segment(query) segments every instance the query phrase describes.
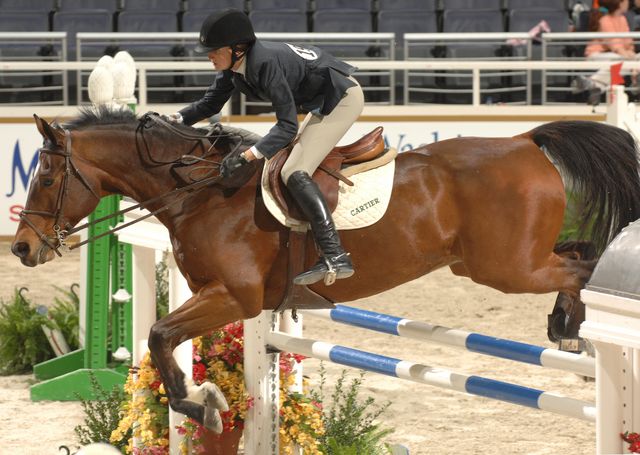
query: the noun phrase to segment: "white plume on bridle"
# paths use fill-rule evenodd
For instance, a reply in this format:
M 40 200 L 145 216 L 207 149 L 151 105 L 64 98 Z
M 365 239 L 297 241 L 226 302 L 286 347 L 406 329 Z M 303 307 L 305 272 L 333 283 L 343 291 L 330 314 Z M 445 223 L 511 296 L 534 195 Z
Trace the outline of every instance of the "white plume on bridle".
M 136 69 L 135 62 L 131 55 L 125 51 L 120 51 L 113 58 L 106 55 L 99 59 L 94 69 L 91 73 L 88 80 L 88 89 L 90 101 L 96 106 L 107 105 L 116 108 L 125 106 L 137 103 L 134 96 L 136 77 Z

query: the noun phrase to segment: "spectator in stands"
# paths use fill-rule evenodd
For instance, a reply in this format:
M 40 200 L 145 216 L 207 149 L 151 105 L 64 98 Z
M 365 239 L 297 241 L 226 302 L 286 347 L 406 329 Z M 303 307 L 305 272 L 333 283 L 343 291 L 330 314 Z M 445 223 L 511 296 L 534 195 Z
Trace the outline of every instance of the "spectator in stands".
M 197 51 L 206 52 L 218 73 L 203 97 L 170 117 L 175 121 L 190 125 L 219 112 L 236 87 L 245 94 L 271 102 L 278 121 L 267 135 L 249 149 L 229 154 L 221 164 L 221 175 L 228 176 L 251 161 L 265 157 L 270 158 L 293 141 L 298 132 L 297 107 L 309 113 L 300 127 L 298 139 L 281 172 L 281 176 L 291 194 L 309 221 L 316 242 L 323 256 L 310 270 L 300 274 L 293 280 L 297 284 L 311 284 L 324 279 L 331 273 L 337 279 L 351 277 L 354 272 L 352 261 L 342 246 L 325 199 L 311 176 L 322 161 L 357 119 L 363 109 L 364 97 L 362 89 L 352 75 L 355 68 L 312 46 L 307 47 L 257 40 L 251 22 L 245 14 L 238 10 L 226 10 L 209 15 L 202 24 Z
M 591 11 L 589 26 L 589 31 L 609 32 L 611 33 L 630 32 L 628 22 L 625 16 L 629 8 L 629 0 L 601 0 L 595 4 Z M 612 38 L 610 39 L 595 39 L 588 44 L 585 50 L 585 55 L 588 60 L 598 61 L 607 60 L 617 61 L 622 60 L 636 60 L 640 57 L 635 51 L 633 40 L 629 38 Z M 596 104 L 601 94 L 610 84 L 610 72 L 608 68 L 602 68 L 590 77 L 580 76 L 573 81 L 572 86 L 574 92 L 578 93 L 589 90 L 589 104 Z M 636 78 L 634 73 L 634 85 Z

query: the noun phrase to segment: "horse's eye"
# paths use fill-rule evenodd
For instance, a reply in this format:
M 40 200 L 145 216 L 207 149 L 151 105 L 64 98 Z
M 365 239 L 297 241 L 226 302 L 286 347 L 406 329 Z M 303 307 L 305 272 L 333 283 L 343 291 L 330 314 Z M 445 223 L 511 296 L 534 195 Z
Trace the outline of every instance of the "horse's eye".
M 54 181 L 52 178 L 46 178 L 42 179 L 42 185 L 45 187 L 49 187 L 53 185 Z

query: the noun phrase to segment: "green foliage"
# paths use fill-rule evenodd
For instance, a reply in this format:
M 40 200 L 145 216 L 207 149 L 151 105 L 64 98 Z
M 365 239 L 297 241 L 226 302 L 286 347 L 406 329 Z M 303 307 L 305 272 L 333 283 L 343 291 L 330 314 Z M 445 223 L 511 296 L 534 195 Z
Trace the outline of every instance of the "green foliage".
M 38 313 L 30 303 L 21 293 L 25 288 L 15 290 L 13 298 L 8 303 L 0 298 L 0 375 L 7 375 L 23 373 L 30 371 L 34 365 L 52 357 L 53 352 L 42 329 L 42 325 L 51 325 L 50 321 L 44 316 Z
M 78 284 L 73 284 L 69 291 L 54 286 L 56 290 L 64 296 L 64 298 L 54 297 L 54 303 L 49 309 L 48 314 L 62 333 L 71 350 L 75 350 L 79 348 L 79 298 L 74 289 Z
M 97 400 L 85 400 L 78 396 L 85 414 L 84 424 L 76 426 L 74 429 L 79 441 L 83 446 L 92 443 L 103 442 L 109 444 L 113 444 L 110 440 L 111 433 L 117 428 L 120 420 L 120 410 L 122 403 L 127 400 L 127 395 L 120 387 L 116 386 L 109 392 L 102 387 L 94 375 L 90 373 L 90 378 L 93 396 L 97 397 Z M 127 442 L 131 438 L 128 434 L 122 441 L 114 446 L 124 452 Z
M 168 267 L 167 263 L 168 259 L 168 253 L 165 251 L 162 256 L 162 260 L 156 264 L 155 275 L 156 280 L 156 285 L 155 289 L 156 293 L 156 315 L 157 319 L 160 319 L 168 314 L 169 306 L 169 295 L 168 272 Z
M 389 434 L 394 430 L 382 428 L 374 421 L 389 408 L 390 401 L 378 406 L 372 396 L 362 400 L 360 396 L 362 381 L 365 373 L 361 372 L 359 376 L 347 384 L 346 371 L 343 369 L 341 376 L 336 382 L 331 398 L 331 405 L 324 409 L 323 418 L 325 433 L 320 439 L 322 452 L 329 455 L 379 455 L 391 453 L 382 441 Z M 320 366 L 320 390 L 312 392 L 312 398 L 327 405 L 324 396 L 324 390 L 326 382 L 326 372 L 324 365 Z

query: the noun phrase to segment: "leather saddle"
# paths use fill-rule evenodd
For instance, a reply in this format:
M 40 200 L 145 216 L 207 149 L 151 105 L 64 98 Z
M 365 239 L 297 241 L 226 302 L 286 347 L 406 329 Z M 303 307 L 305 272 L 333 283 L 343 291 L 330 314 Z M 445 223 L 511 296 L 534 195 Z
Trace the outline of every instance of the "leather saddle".
M 336 146 L 326 157 L 312 176 L 313 180 L 317 183 L 332 213 L 338 204 L 338 196 L 339 180 L 353 186 L 345 174 L 350 175 L 387 163 L 377 163 L 377 159 L 383 155 L 385 151 L 384 141 L 382 136 L 383 128 L 380 126 L 350 145 Z M 295 139 L 290 145 L 280 151 L 270 160 L 267 168 L 269 188 L 276 202 L 287 216 L 297 219 L 304 219 L 285 186 L 280 174 L 282 168 L 297 141 Z M 347 172 L 350 167 L 357 168 L 357 172 Z M 368 167 L 366 163 L 372 163 Z

